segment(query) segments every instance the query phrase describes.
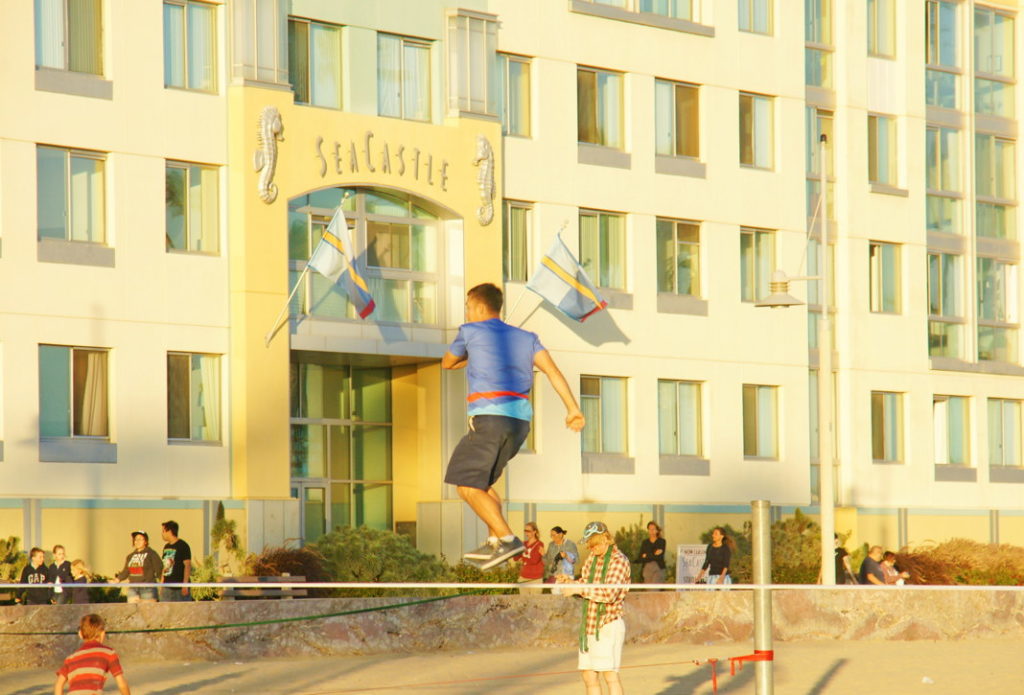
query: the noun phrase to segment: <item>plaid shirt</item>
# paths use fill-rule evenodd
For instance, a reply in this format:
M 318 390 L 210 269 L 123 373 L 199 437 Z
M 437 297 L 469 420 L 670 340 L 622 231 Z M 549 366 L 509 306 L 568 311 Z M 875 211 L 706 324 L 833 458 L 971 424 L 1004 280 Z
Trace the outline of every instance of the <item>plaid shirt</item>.
M 588 599 L 586 621 L 586 634 L 595 635 L 599 628 L 623 616 L 623 603 L 628 591 L 628 585 L 617 589 L 607 588 L 584 589 L 580 594 L 584 599 Z M 593 583 L 616 584 L 629 585 L 631 581 L 631 570 L 628 558 L 618 549 L 614 547 L 605 580 L 602 582 L 600 578 L 603 556 L 590 555 L 583 566 L 581 578 L 576 583 L 590 583 L 588 579 L 592 566 L 595 562 L 599 563 L 594 572 Z M 603 603 L 604 607 L 599 625 L 598 618 L 599 608 Z

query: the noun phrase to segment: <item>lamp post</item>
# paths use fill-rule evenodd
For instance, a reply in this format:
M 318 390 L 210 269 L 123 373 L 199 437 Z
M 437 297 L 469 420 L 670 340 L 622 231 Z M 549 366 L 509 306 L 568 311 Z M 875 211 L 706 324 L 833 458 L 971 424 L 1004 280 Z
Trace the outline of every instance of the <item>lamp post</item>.
M 818 258 L 818 276 L 790 278 L 782 271 L 774 271 L 769 287 L 772 294 L 754 304 L 759 307 L 785 308 L 803 303 L 788 293 L 789 280 L 819 280 L 819 298 L 822 310 L 818 325 L 818 390 L 819 494 L 821 540 L 821 571 L 822 583 L 827 585 L 836 583 L 834 555 L 835 517 L 834 497 L 832 378 L 832 324 L 829 312 L 830 298 L 830 274 L 828 266 L 828 207 L 826 171 L 826 156 L 827 135 L 820 134 L 820 186 L 821 206 L 820 227 L 821 231 Z

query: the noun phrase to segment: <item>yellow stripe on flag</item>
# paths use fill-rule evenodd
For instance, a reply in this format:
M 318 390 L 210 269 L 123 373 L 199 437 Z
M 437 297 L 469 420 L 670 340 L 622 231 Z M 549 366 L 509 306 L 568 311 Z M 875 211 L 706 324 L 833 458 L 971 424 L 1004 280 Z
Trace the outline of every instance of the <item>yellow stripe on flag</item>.
M 352 280 L 358 287 L 369 294 L 368 287 L 364 280 L 356 271 L 349 258 L 349 256 L 345 249 L 344 243 L 336 236 L 329 232 L 325 232 L 322 239 L 335 248 L 346 257 L 349 273 Z
M 565 282 L 592 301 L 597 305 L 602 303 L 589 288 L 579 282 L 573 275 L 569 273 L 548 256 L 542 257 L 542 264 L 554 273 Z

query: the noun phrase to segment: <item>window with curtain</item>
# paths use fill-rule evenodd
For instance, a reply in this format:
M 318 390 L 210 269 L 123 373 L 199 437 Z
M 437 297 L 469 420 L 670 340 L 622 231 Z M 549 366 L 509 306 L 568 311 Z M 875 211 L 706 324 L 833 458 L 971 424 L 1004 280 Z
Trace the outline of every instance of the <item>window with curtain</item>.
M 774 99 L 768 96 L 740 93 L 739 98 L 739 114 L 740 164 L 747 166 L 768 169 L 773 168 L 774 148 L 773 117 Z
M 955 465 L 966 466 L 970 464 L 969 441 L 970 437 L 968 408 L 970 399 L 964 397 L 935 395 L 933 401 L 934 463 L 942 465 Z
M 1019 295 L 1017 265 L 1000 259 L 984 257 L 977 257 L 977 306 L 978 326 L 977 347 L 979 360 L 1006 362 L 1015 364 L 1019 362 L 1019 334 L 1018 300 Z
M 502 231 L 503 241 L 503 276 L 506 281 L 517 282 L 526 282 L 530 271 L 529 264 L 529 254 L 530 222 L 533 207 L 526 203 L 511 201 L 506 201 L 504 205 L 504 222 Z
M 770 35 L 772 31 L 772 0 L 738 0 L 738 23 L 740 31 Z
M 165 180 L 166 224 L 166 249 L 170 251 L 190 251 L 204 253 L 217 253 L 219 244 L 219 171 L 216 167 L 176 162 L 167 162 Z
M 1022 414 L 1021 401 L 1005 399 L 989 398 L 987 402 L 988 430 L 988 449 L 989 465 L 997 466 L 1022 467 L 1021 449 L 1021 418 Z
M 658 292 L 677 294 L 697 297 L 701 297 L 700 280 L 700 224 L 696 222 L 658 219 L 656 223 L 657 263 Z
M 805 85 L 830 89 L 834 86 L 832 65 L 834 48 L 832 18 L 833 0 L 804 0 L 805 10 Z
M 976 113 L 1012 118 L 1014 114 L 1014 77 L 1015 73 L 1014 20 L 1012 16 L 986 7 L 976 6 L 974 10 L 974 34 L 975 74 L 974 79 L 975 109 Z
M 903 394 L 891 392 L 871 392 L 871 413 L 872 457 L 875 462 L 903 462 L 903 440 L 902 429 L 903 425 L 902 398 Z
M 655 129 L 656 153 L 660 155 L 700 158 L 699 130 L 699 87 L 695 85 L 655 80 Z
M 960 159 L 959 155 L 960 130 L 938 126 L 928 126 L 926 130 L 926 222 L 928 231 L 955 234 L 961 233 L 961 209 L 962 189 L 960 177 Z
M 743 228 L 740 233 L 740 252 L 741 300 L 747 302 L 757 301 L 768 295 L 768 285 L 770 277 L 775 268 L 774 235 L 772 231 Z
M 901 288 L 900 275 L 900 245 L 882 242 L 869 242 L 869 276 L 870 310 L 877 313 L 899 313 Z
M 37 234 L 40 239 L 49 238 L 80 242 L 105 243 L 105 156 L 101 153 L 42 146 L 37 146 Z
M 833 221 L 836 217 L 835 190 L 835 151 L 833 134 L 834 126 L 834 113 L 814 107 L 806 107 L 805 113 L 806 125 L 806 198 L 807 206 L 806 213 L 808 218 L 813 218 L 816 212 L 823 214 L 819 211 L 821 190 L 821 170 L 820 166 L 821 152 L 820 140 L 822 135 L 826 136 L 829 144 L 826 150 L 826 189 L 828 196 L 828 218 Z
M 501 109 L 502 116 L 503 134 L 524 137 L 531 136 L 531 62 L 529 58 L 510 54 L 498 54 L 500 73 L 503 79 L 501 94 L 503 101 Z
M 102 43 L 103 39 L 102 0 L 35 0 L 34 8 L 35 40 L 35 62 L 37 67 L 49 68 L 98 75 L 103 75 Z
M 779 455 L 778 432 L 778 386 L 744 384 L 742 390 L 743 442 L 744 457 L 777 459 Z
M 1015 141 L 989 134 L 975 133 L 975 161 L 976 233 L 980 236 L 1005 239 L 1016 239 Z
M 586 422 L 582 435 L 582 450 L 586 453 L 628 454 L 627 430 L 627 379 L 616 377 L 581 376 L 581 406 Z
M 701 383 L 690 381 L 658 380 L 659 451 L 661 455 L 703 456 L 701 410 Z
M 164 31 L 164 86 L 211 92 L 216 91 L 216 6 L 207 3 L 190 0 L 165 0 L 163 7 Z
M 618 149 L 624 149 L 623 116 L 623 74 L 590 68 L 577 67 L 578 142 L 600 145 Z
M 929 355 L 938 357 L 961 358 L 962 354 L 962 332 L 964 323 L 962 293 L 962 255 L 937 252 L 929 252 L 928 258 L 929 334 Z
M 897 160 L 896 119 L 890 116 L 874 115 L 868 114 L 868 176 L 870 182 L 891 186 L 897 186 Z
M 926 0 L 926 105 L 954 109 L 958 107 L 959 75 L 960 65 L 958 47 L 960 32 L 958 25 L 958 7 L 960 3 L 955 0 Z
M 896 56 L 895 27 L 896 23 L 895 6 L 895 0 L 867 0 L 867 49 L 870 56 L 892 58 Z
M 39 387 L 40 437 L 109 437 L 109 416 L 108 351 L 103 349 L 48 345 L 39 345 Z
M 431 121 L 430 87 L 430 43 L 406 37 L 379 33 L 377 42 L 378 54 L 377 81 L 379 115 L 418 121 Z
M 501 82 L 498 66 L 496 49 L 497 41 L 497 19 L 494 15 L 460 14 L 448 16 L 448 105 L 451 110 L 487 115 L 497 115 L 501 93 Z
M 624 291 L 626 287 L 626 262 L 625 219 L 624 215 L 594 211 L 581 211 L 579 218 L 579 235 L 580 263 L 590 279 L 599 287 Z
M 342 107 L 342 80 L 341 26 L 321 23 L 298 18 L 288 18 L 289 81 L 295 95 L 295 102 L 337 109 Z
M 167 354 L 167 435 L 169 440 L 221 442 L 221 405 L 220 357 L 216 355 L 172 352 Z

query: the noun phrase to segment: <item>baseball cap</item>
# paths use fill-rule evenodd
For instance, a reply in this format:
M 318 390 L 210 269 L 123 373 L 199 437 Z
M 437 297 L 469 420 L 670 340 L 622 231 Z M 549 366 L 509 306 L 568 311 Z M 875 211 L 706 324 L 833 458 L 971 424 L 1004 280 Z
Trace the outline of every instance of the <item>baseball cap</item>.
M 589 538 L 597 534 L 608 533 L 608 527 L 602 522 L 598 521 L 594 521 L 587 524 L 583 532 L 583 537 L 581 542 L 587 542 Z
M 144 537 L 147 541 L 149 540 L 148 535 L 145 531 L 140 530 L 136 530 L 131 533 L 132 540 L 134 541 L 134 538 L 138 535 L 140 535 Z

